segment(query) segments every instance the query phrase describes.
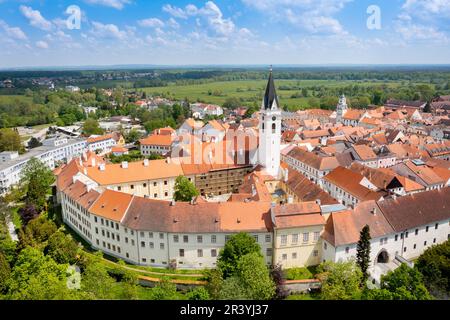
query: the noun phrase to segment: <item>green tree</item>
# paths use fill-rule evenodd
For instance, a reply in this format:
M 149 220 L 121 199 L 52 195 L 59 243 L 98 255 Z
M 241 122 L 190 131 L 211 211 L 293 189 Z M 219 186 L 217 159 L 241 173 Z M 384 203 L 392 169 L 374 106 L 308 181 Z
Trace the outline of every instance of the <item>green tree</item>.
M 424 283 L 431 294 L 437 298 L 442 299 L 448 299 L 450 291 L 450 240 L 448 240 L 441 244 L 432 246 L 426 250 L 419 257 L 415 263 L 415 266 L 419 272 L 423 275 Z
M 421 273 L 417 269 L 408 267 L 406 264 L 403 264 L 393 271 L 389 271 L 387 275 L 382 276 L 380 289 L 387 290 L 383 293 L 390 292 L 393 300 L 427 300 L 432 299 L 428 291 L 423 283 L 423 278 Z
M 261 250 L 260 246 L 253 237 L 246 233 L 238 233 L 240 234 L 233 235 L 226 243 L 224 247 L 220 252 L 217 263 L 217 266 L 221 271 L 225 279 L 230 276 L 234 274 L 238 266 L 239 260 L 244 256 L 251 253 L 255 253 L 262 257 Z
M 206 289 L 212 299 L 218 299 L 221 291 L 222 289 L 223 282 L 224 282 L 221 270 L 217 268 L 213 269 L 205 270 L 205 274 L 207 281 Z
M 190 291 L 186 294 L 187 299 L 190 300 L 196 300 L 194 301 L 203 300 L 210 300 L 210 297 L 208 292 L 206 288 L 204 287 L 198 287 Z
M 10 266 L 5 256 L 1 250 L 0 253 L 0 293 L 4 292 L 6 289 L 7 288 L 6 283 L 10 276 L 11 271 Z
M 224 281 L 222 285 L 219 293 L 217 299 L 222 300 L 249 300 L 249 294 L 246 288 L 242 285 L 240 277 L 235 276 L 231 276 Z
M 186 202 L 190 201 L 195 197 L 199 195 L 199 193 L 192 182 L 188 180 L 189 179 L 184 176 L 178 176 L 175 182 L 174 193 L 174 197 L 175 201 L 181 201 Z
M 223 105 L 223 109 L 224 108 L 228 109 L 233 110 L 240 107 L 241 105 L 241 103 L 239 99 L 235 97 L 230 97 L 226 99 Z
M 21 251 L 18 257 L 17 261 L 12 270 L 10 278 L 7 282 L 8 290 L 6 297 L 13 300 L 61 300 L 74 298 L 74 292 L 68 289 L 67 284 L 67 265 L 59 265 L 49 257 L 45 256 L 41 251 L 31 247 L 28 247 Z
M 371 241 L 370 231 L 370 227 L 367 225 L 363 227 L 360 233 L 360 238 L 357 244 L 357 248 L 356 261 L 361 270 L 363 274 L 362 281 L 362 285 L 366 285 L 365 284 L 368 278 L 368 268 L 370 264 L 370 258 L 371 246 L 370 239 Z
M 112 299 L 114 296 L 113 289 L 115 284 L 115 280 L 109 275 L 106 268 L 104 264 L 101 263 L 101 254 L 94 257 L 88 262 L 86 267 L 82 275 L 82 279 L 81 286 L 83 291 L 92 299 Z
M 322 299 L 327 300 L 349 300 L 359 298 L 361 293 L 360 287 L 361 280 L 363 275 L 361 271 L 354 261 L 341 262 L 343 263 L 326 262 L 320 265 L 318 269 L 319 274 L 317 276 L 322 284 Z
M 156 284 L 156 285 L 152 290 L 152 296 L 153 300 L 180 300 L 181 296 L 177 293 L 176 285 L 170 282 L 167 278 L 162 278 L 161 281 Z
M 22 172 L 21 182 L 20 183 L 22 188 L 25 190 L 26 198 L 25 200 L 27 204 L 30 204 L 35 206 L 37 210 L 42 210 L 46 206 L 47 196 L 51 186 L 55 181 L 55 177 L 53 173 L 46 165 L 36 158 L 31 158 L 27 163 Z
M 17 151 L 22 154 L 25 150 L 20 138 L 20 136 L 17 131 L 10 129 L 1 129 L 0 132 L 0 152 L 7 151 Z
M 135 129 L 131 129 L 128 134 L 125 135 L 126 142 L 129 143 L 134 143 L 139 140 L 142 136 L 142 134 L 138 131 Z
M 274 297 L 276 286 L 270 275 L 270 273 L 263 258 L 259 253 L 253 252 L 242 256 L 238 263 L 236 274 L 240 279 L 242 284 L 246 289 L 250 299 L 253 300 L 268 300 Z
M 49 220 L 45 216 L 41 216 L 32 220 L 21 229 L 18 234 L 19 238 L 19 249 L 25 248 L 28 246 L 32 246 L 44 249 L 49 238 L 58 230 L 54 222 Z
M 78 245 L 73 239 L 70 235 L 66 235 L 63 231 L 58 231 L 49 236 L 48 243 L 46 249 L 46 253 L 51 257 L 58 263 L 63 264 L 74 264 L 77 259 L 77 253 L 79 249 Z
M 83 125 L 82 133 L 86 136 L 96 135 L 100 135 L 104 133 L 103 129 L 101 129 L 97 120 L 91 118 L 87 118 Z

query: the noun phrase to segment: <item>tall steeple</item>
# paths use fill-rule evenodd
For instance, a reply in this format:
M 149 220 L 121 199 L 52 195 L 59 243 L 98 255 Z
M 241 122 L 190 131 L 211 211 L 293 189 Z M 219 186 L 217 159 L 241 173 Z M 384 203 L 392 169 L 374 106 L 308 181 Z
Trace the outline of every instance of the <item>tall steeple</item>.
M 276 178 L 278 178 L 280 166 L 280 152 L 281 130 L 281 108 L 280 110 L 274 82 L 272 68 L 271 68 L 264 98 L 262 104 L 260 113 L 259 136 L 259 147 L 258 154 L 259 164 L 263 166 L 268 174 Z
M 336 121 L 337 123 L 341 123 L 345 114 L 347 113 L 348 109 L 348 107 L 345 95 L 343 94 L 342 94 L 339 100 L 339 102 L 336 111 Z
M 276 109 L 279 107 L 278 98 L 276 92 L 276 90 L 273 78 L 273 72 L 272 67 L 271 65 L 270 70 L 269 79 L 267 85 L 264 98 L 263 104 L 262 108 L 266 110 L 269 109 Z

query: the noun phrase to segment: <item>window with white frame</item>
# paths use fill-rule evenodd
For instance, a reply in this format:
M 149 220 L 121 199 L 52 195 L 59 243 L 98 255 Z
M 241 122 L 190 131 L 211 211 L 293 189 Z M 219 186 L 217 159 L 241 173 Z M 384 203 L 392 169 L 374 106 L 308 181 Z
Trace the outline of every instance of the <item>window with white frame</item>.
M 292 242 L 293 244 L 297 244 L 298 242 L 298 234 L 292 234 Z
M 303 233 L 303 243 L 305 243 L 309 242 L 309 233 Z
M 281 235 L 281 245 L 284 246 L 287 244 L 287 235 Z

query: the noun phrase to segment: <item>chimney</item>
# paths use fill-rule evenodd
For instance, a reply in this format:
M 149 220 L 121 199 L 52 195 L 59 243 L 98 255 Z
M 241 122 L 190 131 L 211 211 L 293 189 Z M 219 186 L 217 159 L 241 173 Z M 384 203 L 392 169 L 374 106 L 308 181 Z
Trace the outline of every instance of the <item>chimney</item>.
M 287 182 L 289 178 L 289 170 L 287 167 L 285 170 L 285 174 L 284 181 Z
M 170 206 L 175 206 L 176 205 L 176 201 L 174 200 L 173 199 L 170 203 Z
M 317 199 L 316 202 L 317 205 L 321 206 L 321 200 L 319 199 Z
M 149 159 L 144 159 L 144 163 L 143 161 L 144 167 L 148 167 L 149 165 Z
M 122 166 L 123 169 L 128 169 L 128 162 L 127 161 L 123 161 L 121 166 Z
M 87 175 L 87 169 L 85 168 L 83 169 L 84 175 Z
M 103 163 L 99 165 L 99 170 L 101 171 L 105 171 L 106 167 L 104 163 Z
M 93 158 L 91 160 L 91 166 L 94 167 L 96 166 L 96 160 L 97 159 Z
M 171 163 L 171 159 L 169 156 L 166 160 L 166 163 L 169 164 Z
M 252 196 L 256 196 L 256 192 L 257 194 L 256 190 L 255 186 L 256 185 L 252 184 Z
M 290 196 L 288 198 L 288 204 L 293 204 L 294 200 L 293 202 L 293 198 L 294 197 Z
M 377 213 L 377 209 L 375 208 L 374 207 L 371 211 L 372 215 L 376 215 Z

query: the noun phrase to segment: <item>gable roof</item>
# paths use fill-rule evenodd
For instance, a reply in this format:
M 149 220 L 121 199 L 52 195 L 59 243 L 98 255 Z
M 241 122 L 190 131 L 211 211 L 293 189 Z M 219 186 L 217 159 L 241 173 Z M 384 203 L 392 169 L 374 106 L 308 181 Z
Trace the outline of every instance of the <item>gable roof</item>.
M 332 171 L 324 177 L 324 180 L 328 181 L 349 193 L 361 201 L 370 200 L 378 200 L 383 197 L 387 193 L 383 192 L 375 192 L 367 188 L 360 184 L 361 181 L 364 177 L 360 174 L 343 167 L 338 167 Z
M 101 194 L 95 202 L 90 209 L 90 212 L 95 215 L 111 220 L 118 222 L 120 222 L 124 216 L 134 196 L 129 194 L 119 192 L 107 189 Z
M 409 196 L 398 197 L 395 199 L 389 199 L 379 202 L 378 204 L 384 215 L 395 231 L 400 232 L 405 230 L 448 219 L 450 218 L 450 186 L 439 190 L 435 190 L 417 193 Z
M 322 171 L 327 170 L 331 170 L 337 167 L 339 164 L 335 157 L 322 157 L 315 153 L 306 151 L 298 147 L 294 147 L 287 155 L 291 157 L 310 166 L 314 168 Z
M 353 243 L 357 243 L 360 237 L 360 233 L 365 225 L 369 225 L 371 236 L 373 238 L 377 238 L 395 232 L 380 210 L 377 203 L 374 201 L 366 201 L 356 206 L 354 210 L 345 211 L 332 213 L 327 221 L 322 238 L 331 244 L 335 247 Z

